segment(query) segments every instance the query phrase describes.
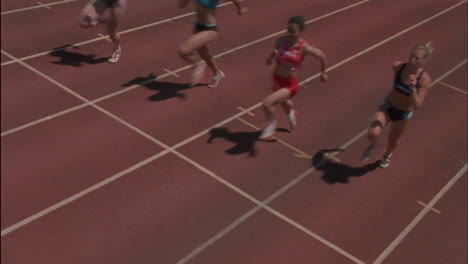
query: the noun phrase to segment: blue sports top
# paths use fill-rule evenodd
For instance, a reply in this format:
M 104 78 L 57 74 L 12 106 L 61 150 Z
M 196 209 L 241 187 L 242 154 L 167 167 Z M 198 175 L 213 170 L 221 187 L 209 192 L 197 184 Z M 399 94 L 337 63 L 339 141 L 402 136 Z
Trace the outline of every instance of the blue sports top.
M 411 88 L 407 85 L 401 82 L 400 78 L 403 70 L 407 64 L 403 64 L 398 71 L 395 76 L 394 83 L 393 88 L 394 86 L 394 89 L 403 94 L 407 96 L 409 96 L 411 93 Z M 417 78 L 416 83 L 416 87 L 417 91 L 420 87 L 419 86 L 419 82 L 424 71 L 422 71 Z
M 216 9 L 217 5 L 219 0 L 195 0 L 198 4 L 205 8 L 210 9 Z

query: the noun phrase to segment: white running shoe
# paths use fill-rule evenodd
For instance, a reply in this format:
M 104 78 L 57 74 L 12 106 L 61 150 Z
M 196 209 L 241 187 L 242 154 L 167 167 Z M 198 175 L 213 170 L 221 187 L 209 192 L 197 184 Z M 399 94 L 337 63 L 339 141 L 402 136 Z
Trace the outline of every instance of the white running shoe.
M 199 84 L 202 80 L 203 79 L 206 66 L 207 65 L 203 62 L 199 62 L 195 64 L 195 67 L 192 73 L 192 85 L 194 85 Z
M 384 155 L 382 159 L 379 163 L 379 165 L 381 168 L 385 168 L 389 167 L 390 163 L 390 161 L 391 155 L 387 156 L 388 155 Z
M 225 74 L 224 73 L 220 71 L 219 74 L 216 75 L 212 77 L 212 79 L 209 85 L 207 86 L 210 88 L 216 88 L 221 80 L 225 78 Z
M 272 137 L 276 129 L 276 121 L 274 120 L 269 122 L 268 122 L 265 127 L 262 131 L 261 135 L 260 135 L 259 139 L 264 140 L 270 140 Z
M 370 144 L 372 145 L 367 146 L 364 150 L 361 157 L 361 161 L 364 162 L 366 161 L 370 158 L 373 153 L 375 149 L 375 145 L 374 144 Z
M 291 109 L 291 110 L 288 115 L 288 120 L 290 127 L 291 130 L 295 130 L 293 129 L 295 128 L 297 124 L 296 121 L 297 111 Z
M 119 58 L 120 58 L 122 49 L 120 48 L 116 49 L 114 48 L 112 55 L 108 60 L 110 63 L 114 63 L 118 62 Z

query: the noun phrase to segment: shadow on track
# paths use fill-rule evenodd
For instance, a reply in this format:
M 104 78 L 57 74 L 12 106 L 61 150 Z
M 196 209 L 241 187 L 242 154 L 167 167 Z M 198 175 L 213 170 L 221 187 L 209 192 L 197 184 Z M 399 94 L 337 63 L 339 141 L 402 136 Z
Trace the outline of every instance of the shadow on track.
M 147 98 L 147 100 L 152 101 L 160 101 L 167 100 L 173 98 L 178 98 L 181 100 L 187 100 L 186 94 L 181 91 L 201 86 L 206 86 L 206 84 L 202 84 L 192 85 L 189 83 L 175 83 L 171 82 L 157 81 L 157 76 L 153 74 L 149 74 L 148 76 L 144 77 L 138 77 L 130 81 L 122 86 L 127 87 L 134 85 L 139 85 L 151 90 L 157 91 L 157 93 Z
M 341 149 L 324 149 L 317 152 L 312 159 L 312 167 L 315 167 L 317 171 L 322 171 L 324 175 L 320 178 L 329 184 L 342 183 L 348 183 L 350 177 L 361 177 L 369 172 L 374 170 L 378 167 L 379 161 L 373 163 L 367 164 L 361 167 L 352 167 L 348 165 L 339 163 L 330 159 L 326 156 L 328 153 L 339 152 L 344 151 Z

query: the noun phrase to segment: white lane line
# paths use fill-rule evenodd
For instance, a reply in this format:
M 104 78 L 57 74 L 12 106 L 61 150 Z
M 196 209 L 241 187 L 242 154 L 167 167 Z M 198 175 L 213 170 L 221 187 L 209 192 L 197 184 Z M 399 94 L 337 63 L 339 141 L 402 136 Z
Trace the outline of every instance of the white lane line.
M 79 195 L 77 194 L 69 198 L 65 199 L 68 202 L 60 202 L 13 225 L 1 231 L 1 237 L 16 230 L 35 220 L 52 212 L 81 197 L 88 193 L 97 189 L 121 177 L 134 170 L 129 168 L 125 174 L 118 173 L 118 177 L 115 175 L 109 178 L 100 183 L 98 188 L 94 185 L 82 191 L 83 195 Z M 163 152 L 159 153 L 154 156 L 149 158 L 152 161 L 156 159 L 155 156 L 159 157 L 169 152 L 171 152 L 181 157 L 181 156 L 186 157 L 174 150 L 182 146 L 206 133 L 209 129 L 204 130 L 202 133 L 190 137 L 191 140 L 185 140 L 180 143 L 170 147 L 155 139 L 121 119 L 107 111 L 96 105 L 95 105 L 88 101 L 88 103 L 98 110 L 118 121 L 138 133 L 149 139 L 155 143 L 166 149 Z M 72 94 L 83 100 L 87 100 L 78 94 L 27 64 L 23 62 L 19 62 L 19 63 L 57 85 Z M 234 116 L 217 124 L 224 124 L 261 105 L 261 103 L 259 103 Z M 437 82 L 466 63 L 467 59 L 460 63 L 454 68 L 433 82 L 434 85 Z M 344 144 L 341 148 L 347 147 L 360 137 L 365 134 L 365 130 L 351 140 Z M 269 202 L 287 189 L 283 187 L 269 198 L 265 203 Z M 297 178 L 303 178 L 316 169 L 311 168 Z M 147 160 L 140 162 L 131 167 L 139 168 L 141 164 L 147 164 Z M 2 50 L 2 53 L 11 58 L 15 59 L 15 58 Z M 288 184 L 289 188 L 295 184 Z M 291 182 L 299 182 L 299 180 L 294 180 Z
M 18 63 L 45 79 L 53 84 L 57 86 L 78 99 L 85 102 L 97 110 L 111 117 L 117 121 L 123 124 L 129 128 L 135 131 L 141 135 L 166 149 L 170 147 L 168 146 L 133 126 L 127 122 L 121 119 L 108 111 L 93 103 L 84 97 L 52 78 L 26 63 L 18 60 Z M 5 55 L 14 60 L 16 59 L 15 57 L 1 49 L 1 53 Z
M 42 3 L 43 2 L 37 2 L 38 5 L 45 8 L 50 9 L 51 9 L 51 7 Z
M 399 37 L 404 34 L 440 16 L 463 4 L 463 2 L 454 5 L 418 23 L 410 27 L 409 27 L 402 31 L 366 49 L 334 65 L 327 70 L 331 70 L 342 65 L 343 64 L 360 56 L 394 39 Z M 307 82 L 311 79 L 315 79 L 321 73 L 317 73 L 317 74 L 307 79 L 300 83 L 301 86 L 303 82 Z
M 428 206 L 427 204 L 423 202 L 418 200 L 417 203 L 424 207 Z M 441 214 L 440 210 L 439 210 L 436 208 L 431 208 L 432 211 L 438 214 Z
M 175 154 L 184 160 L 229 188 L 235 191 L 244 197 L 258 205 L 252 209 L 229 225 L 219 233 L 215 235 L 216 240 L 217 240 L 241 223 L 246 220 L 261 208 L 262 208 L 302 231 L 326 245 L 356 263 L 360 264 L 364 264 L 364 262 L 358 259 L 349 253 L 327 240 L 303 226 L 272 208 L 268 206 L 263 202 L 261 202 L 231 183 L 182 154 L 174 150 L 174 154 Z M 177 262 L 178 264 L 185 263 L 203 251 L 204 248 L 199 247 Z M 204 243 L 204 245 L 208 246 L 215 242 L 215 241 L 210 240 Z
M 16 13 L 29 10 L 45 7 L 50 9 L 50 6 L 52 6 L 66 3 L 70 2 L 74 2 L 78 0 L 63 0 L 65 1 L 61 1 L 50 3 L 45 4 L 41 3 L 41 5 L 34 6 L 23 8 L 12 10 L 1 12 L 1 14 L 2 16 L 7 14 Z M 38 3 L 40 3 L 39 1 Z
M 144 25 L 125 30 L 118 32 L 121 35 L 125 34 L 150 27 L 165 23 L 169 23 L 175 20 L 184 18 L 195 14 L 195 12 L 188 13 L 177 16 L 159 21 Z M 18 61 L 22 61 L 46 55 L 48 55 L 50 52 L 63 50 L 66 48 L 59 48 L 61 49 L 56 49 L 43 52 L 31 55 L 14 60 L 9 61 L 1 63 L 2 67 L 10 64 L 17 63 Z M 108 38 L 108 34 L 100 37 L 85 41 L 75 44 L 70 46 L 82 46 L 87 44 L 92 43 Z M 218 7 L 221 7 L 232 4 L 231 2 L 229 2 L 218 5 Z
M 442 197 L 446 193 L 447 193 L 454 184 L 466 173 L 468 166 L 465 164 L 459 172 L 439 191 L 434 197 L 428 205 L 421 210 L 421 211 L 409 224 L 394 240 L 379 256 L 372 264 L 378 264 L 382 263 L 385 259 L 400 243 L 414 228 L 422 219 L 435 205 Z
M 111 39 L 107 36 L 109 35 L 104 35 L 100 33 L 96 34 L 101 37 L 102 38 L 103 38 L 109 42 L 111 42 Z M 58 49 L 57 51 L 59 51 Z
M 465 91 L 461 89 L 451 85 L 444 82 L 440 82 L 440 84 L 445 86 L 446 87 L 450 88 L 454 90 L 464 94 L 467 95 L 468 93 Z
M 170 152 L 168 150 L 164 150 L 118 173 L 110 177 L 67 198 L 45 209 L 6 228 L 1 231 L 1 237 L 2 237 L 32 222 L 54 211 L 59 209 L 72 202 L 92 192 L 103 187 L 108 184 L 130 173 L 163 156 Z
M 261 202 L 262 206 L 258 205 L 234 221 L 218 233 L 216 234 L 177 262 L 179 264 L 185 263 L 195 257 L 206 249 L 238 226 L 260 209 L 263 208 L 273 213 L 273 212 L 268 209 L 275 210 L 266 205 L 268 204 L 282 194 L 297 184 L 313 172 L 319 168 L 324 164 L 328 162 L 325 158 L 320 161 L 314 167 L 310 168 L 278 190 L 265 200 Z M 367 127 L 361 131 L 361 132 L 338 148 L 341 151 L 336 151 L 329 154 L 330 157 L 334 157 L 348 147 L 365 135 L 367 134 Z M 288 218 L 287 222 L 293 225 L 327 245 L 333 248 L 334 244 L 328 245 L 328 241 L 320 237 L 311 231 L 301 226 L 300 229 L 292 219 L 290 223 Z M 456 65 L 450 70 L 432 82 L 431 87 L 439 82 L 447 76 L 465 64 L 467 62 L 466 58 L 463 62 Z M 356 262 L 357 263 L 361 260 L 356 259 L 344 251 L 342 253 L 340 248 L 337 251 Z
M 243 45 L 224 52 L 215 56 L 215 58 L 221 57 L 241 49 L 249 47 L 262 41 L 266 40 L 284 33 L 286 30 L 282 30 L 259 39 L 253 41 Z M 146 82 L 134 85 L 94 100 L 90 103 L 97 103 L 130 91 L 136 88 L 143 86 Z M 29 127 L 43 122 L 49 120 L 51 120 L 46 117 L 39 119 L 31 122 L 9 130 L 2 132 L 1 135 L 2 137 L 16 132 Z M 305 23 L 309 24 L 317 21 L 339 12 L 342 12 L 353 7 L 363 4 L 371 0 L 364 0 L 324 15 L 308 21 Z M 173 71 L 171 72 L 177 74 L 192 67 L 193 66 L 187 65 Z M 167 77 L 172 74 L 166 73 L 161 75 L 157 76 L 157 78 L 149 80 L 148 83 L 156 80 L 160 80 Z M 57 117 L 71 112 L 74 110 L 68 109 L 50 116 Z M 90 105 L 87 103 L 85 104 L 74 107 L 72 107 L 76 110 L 84 107 Z

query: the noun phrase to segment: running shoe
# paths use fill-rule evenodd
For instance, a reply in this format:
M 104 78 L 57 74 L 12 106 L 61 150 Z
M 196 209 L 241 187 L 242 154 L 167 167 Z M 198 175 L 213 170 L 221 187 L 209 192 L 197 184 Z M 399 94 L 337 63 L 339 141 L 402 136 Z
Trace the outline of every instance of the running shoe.
M 111 63 L 115 63 L 118 62 L 119 59 L 121 55 L 121 50 L 123 49 L 119 48 L 117 50 L 115 47 L 112 54 L 112 55 L 109 59 L 108 61 Z
M 389 167 L 390 163 L 390 161 L 391 155 L 384 155 L 382 159 L 379 163 L 379 165 L 381 168 L 385 168 Z
M 290 127 L 291 130 L 295 130 L 293 129 L 295 128 L 297 123 L 296 122 L 297 111 L 291 109 L 291 110 L 288 115 L 288 120 Z
M 262 131 L 261 135 L 260 135 L 259 139 L 264 140 L 270 140 L 272 137 L 275 131 L 276 127 L 276 121 L 274 120 L 269 122 L 268 122 L 265 127 Z
M 224 73 L 220 71 L 217 75 L 213 76 L 211 81 L 209 85 L 207 86 L 210 88 L 216 88 L 221 80 L 225 78 L 225 74 Z

